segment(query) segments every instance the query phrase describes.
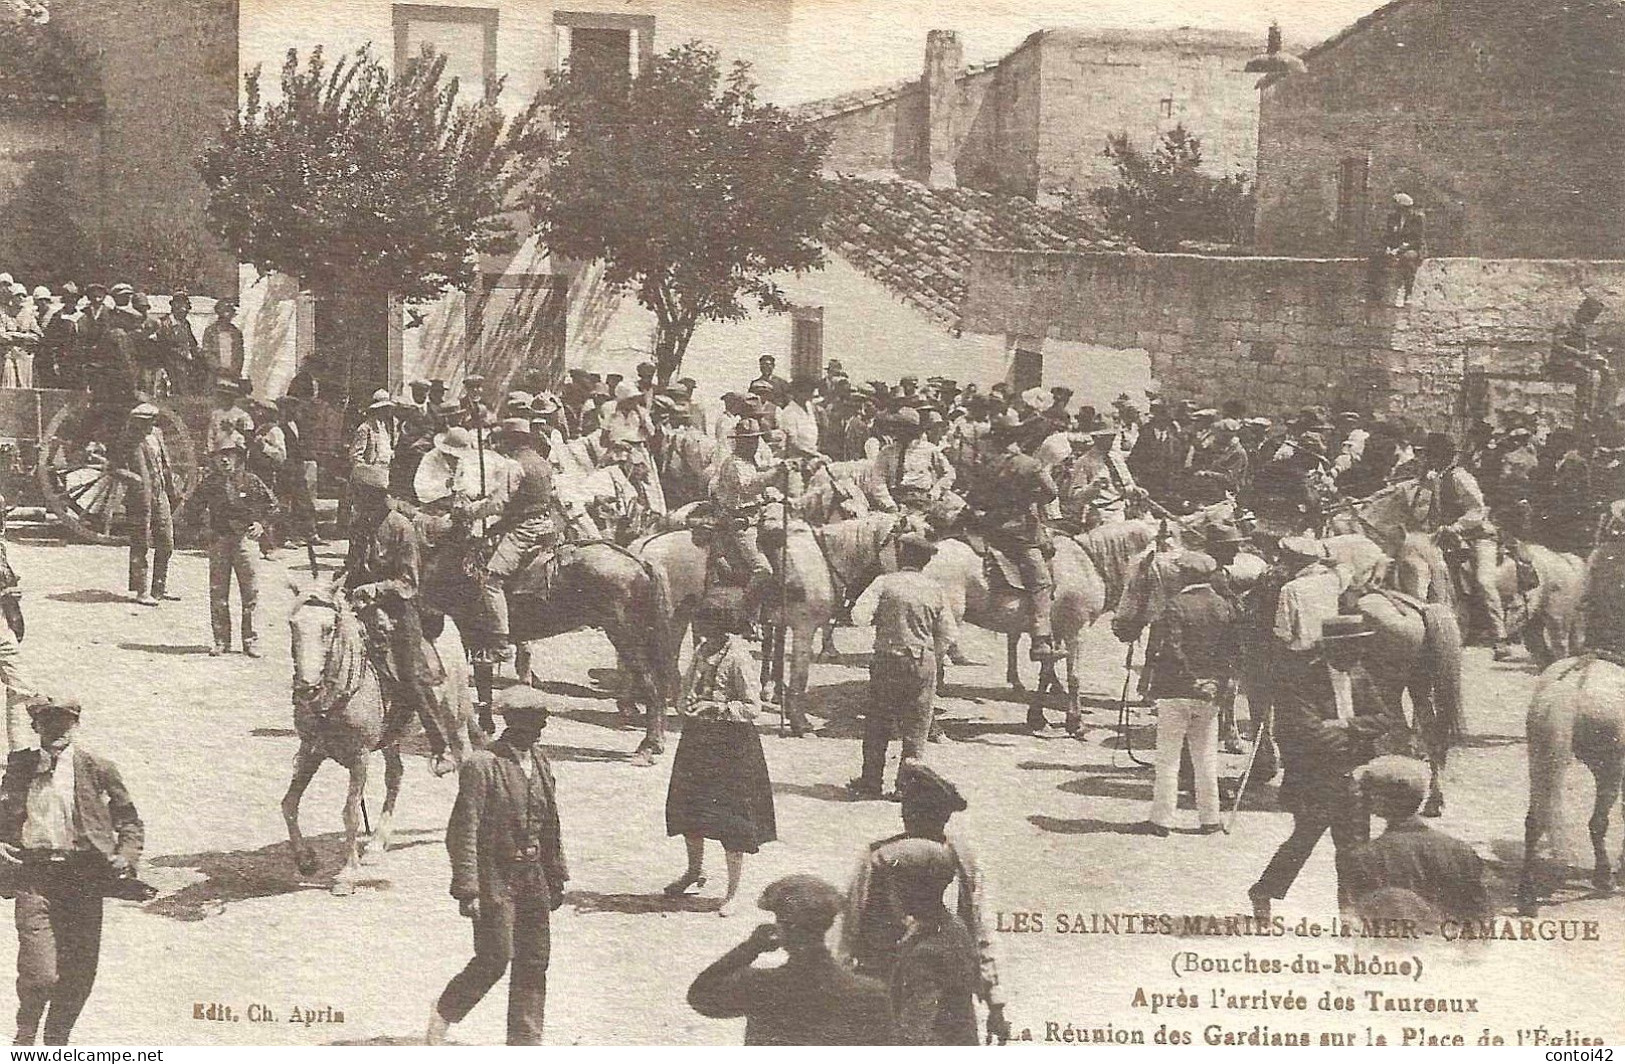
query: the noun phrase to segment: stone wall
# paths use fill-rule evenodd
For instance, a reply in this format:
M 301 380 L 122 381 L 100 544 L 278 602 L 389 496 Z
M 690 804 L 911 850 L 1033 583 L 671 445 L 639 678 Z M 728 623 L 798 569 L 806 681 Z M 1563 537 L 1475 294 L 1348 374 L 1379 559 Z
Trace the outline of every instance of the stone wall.
M 1618 71 L 1625 66 L 1625 38 L 1617 5 L 1583 0 L 1558 5 L 1545 0 L 1435 0 L 1389 5 L 1305 56 L 1309 72 L 1272 80 L 1262 90 L 1259 144 L 1257 238 L 1259 249 L 1275 255 L 1363 254 L 1376 242 L 1394 191 L 1407 191 L 1428 214 L 1431 255 L 1495 258 L 1613 258 L 1625 253 L 1625 215 L 1615 207 L 1625 193 L 1625 100 L 1617 90 Z
M 1459 424 L 1469 413 L 1470 374 L 1513 375 L 1538 372 L 1556 326 L 1568 319 L 1586 292 L 1617 308 L 1600 323 L 1604 334 L 1620 328 L 1609 322 L 1625 304 L 1625 262 L 1440 259 L 1425 262 L 1409 305 L 1402 309 L 1370 300 L 1365 261 L 1348 259 L 1218 258 L 1185 255 L 1073 254 L 986 251 L 975 254 L 962 322 L 966 331 L 1044 337 L 1149 355 L 1153 375 L 1164 393 L 1213 405 L 1238 397 L 1257 413 L 1283 413 L 1312 404 L 1351 406 L 1374 416 L 1404 416 L 1424 423 Z M 1504 378 L 1490 390 L 1500 401 L 1554 408 L 1553 385 Z

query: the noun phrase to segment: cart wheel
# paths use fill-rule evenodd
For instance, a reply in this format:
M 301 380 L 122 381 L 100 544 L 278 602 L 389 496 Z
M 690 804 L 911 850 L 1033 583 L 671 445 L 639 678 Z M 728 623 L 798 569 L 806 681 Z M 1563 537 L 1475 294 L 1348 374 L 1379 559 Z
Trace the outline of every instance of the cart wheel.
M 119 404 L 97 403 L 88 396 L 65 406 L 53 416 L 42 437 L 36 475 L 47 508 L 56 515 L 75 541 L 111 545 L 127 543 L 129 529 L 126 505 L 132 484 L 127 473 L 121 472 L 126 462 L 124 432 L 128 412 Z M 158 425 L 165 440 L 178 490 L 184 497 L 194 484 L 197 472 L 194 446 L 185 425 L 169 408 L 159 407 Z

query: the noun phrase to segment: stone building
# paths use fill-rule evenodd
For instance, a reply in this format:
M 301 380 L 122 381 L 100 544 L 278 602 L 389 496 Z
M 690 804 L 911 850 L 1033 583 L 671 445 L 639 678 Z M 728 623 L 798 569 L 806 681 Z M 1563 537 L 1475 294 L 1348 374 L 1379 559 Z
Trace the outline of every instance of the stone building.
M 1268 254 L 1325 255 L 1368 252 L 1382 224 L 1393 192 L 1407 190 L 1428 213 L 1430 253 L 1445 256 L 1560 258 L 1619 258 L 1625 251 L 1625 106 L 1618 86 L 1625 67 L 1625 6 L 1614 0 L 1395 0 L 1302 55 L 1308 72 L 1269 78 L 1262 85 L 1257 180 L 1256 240 Z
M 803 105 L 797 110 L 833 133 L 828 167 L 833 171 L 863 175 L 896 174 L 940 187 L 957 185 L 1034 198 L 1063 193 L 1084 194 L 1115 179 L 1115 170 L 1103 153 L 1108 136 L 1124 131 L 1140 147 L 1148 147 L 1178 123 L 1202 138 L 1206 169 L 1218 176 L 1253 171 L 1257 148 L 1257 77 L 1242 72 L 1258 41 L 1243 34 L 1189 29 L 1163 31 L 1048 29 L 1032 34 L 1010 54 L 994 62 L 964 67 L 959 34 L 944 30 L 929 31 L 921 78 Z

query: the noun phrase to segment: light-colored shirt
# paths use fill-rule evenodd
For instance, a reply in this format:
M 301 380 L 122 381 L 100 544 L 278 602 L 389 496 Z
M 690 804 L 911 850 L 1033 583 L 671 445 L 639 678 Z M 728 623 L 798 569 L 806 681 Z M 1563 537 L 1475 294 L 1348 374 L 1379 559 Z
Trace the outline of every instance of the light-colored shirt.
M 957 625 L 940 584 L 918 571 L 902 571 L 881 576 L 876 582 L 879 596 L 874 616 L 875 638 L 874 647 L 875 653 L 902 652 L 917 656 L 941 655 L 957 638 Z
M 612 443 L 646 444 L 654 436 L 647 408 L 640 403 L 624 409 L 618 404 L 610 404 L 600 415 L 602 428 Z
M 779 411 L 778 427 L 783 432 L 788 453 L 798 455 L 810 455 L 819 453 L 819 439 L 817 419 L 813 410 L 796 402 L 790 402 Z
M 236 442 L 246 446 L 253 433 L 255 428 L 252 416 L 248 412 L 236 407 L 211 411 L 209 419 L 207 439 L 209 453 L 213 453 L 225 444 Z
M 719 465 L 710 485 L 710 495 L 716 505 L 725 511 L 736 511 L 749 506 L 758 501 L 777 473 L 777 467 L 763 469 L 734 455 Z
M 954 470 L 937 445 L 923 438 L 916 438 L 905 447 L 895 442 L 883 448 L 878 458 L 886 487 L 891 491 L 902 489 L 935 494 L 953 484 Z
M 61 752 L 52 771 L 38 774 L 30 781 L 26 803 L 26 815 L 20 837 L 20 845 L 26 849 L 70 850 L 75 848 L 77 837 L 75 822 L 75 779 L 74 750 L 71 745 Z
M 1343 589 L 1343 579 L 1335 569 L 1327 565 L 1315 563 L 1307 567 L 1281 589 L 1273 633 L 1291 650 L 1299 652 L 1310 650 L 1319 642 L 1323 622 L 1339 613 L 1339 597 Z

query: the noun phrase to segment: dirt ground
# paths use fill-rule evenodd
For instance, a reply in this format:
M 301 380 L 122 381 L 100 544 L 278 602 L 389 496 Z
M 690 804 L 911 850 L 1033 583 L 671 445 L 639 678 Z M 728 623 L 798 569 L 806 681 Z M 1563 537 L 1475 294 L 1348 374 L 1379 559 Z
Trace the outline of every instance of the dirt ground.
M 81 741 L 118 762 L 147 826 L 144 876 L 164 893 L 146 906 L 109 902 L 98 985 L 75 1035 L 80 1044 L 280 1044 L 412 1042 L 420 1038 L 432 999 L 468 957 L 471 935 L 449 895 L 443 833 L 456 782 L 432 778 L 421 755 L 410 758 L 394 848 L 369 867 L 369 879 L 353 897 L 330 897 L 345 774 L 326 766 L 305 798 L 304 828 L 316 838 L 326 875 L 302 878 L 292 865 L 278 805 L 293 757 L 287 622 L 294 554 L 263 566 L 259 615 L 265 658 L 209 657 L 205 559 L 193 551 L 176 556 L 171 584 L 185 599 L 148 610 L 126 602 L 122 550 L 29 542 L 10 548 L 27 593 L 26 657 L 41 686 L 78 695 L 87 707 Z M 953 668 L 940 702 L 947 734 L 929 759 L 962 788 L 971 806 L 954 824 L 979 854 L 1002 923 L 1025 911 L 1047 914 L 1044 933 L 997 936 L 1012 1022 L 1042 1041 L 1048 1023 L 1153 1031 L 1172 1018 L 1132 1005 L 1134 991 L 1282 986 L 1279 980 L 1178 975 L 1169 965 L 1176 950 L 1197 948 L 1170 937 L 1055 933 L 1057 913 L 1246 913 L 1246 890 L 1290 826 L 1268 786 L 1251 793 L 1233 835 L 1153 837 L 1137 833 L 1149 805 L 1151 773 L 1132 764 L 1115 727 L 1124 653 L 1103 624 L 1090 634 L 1084 683 L 1089 728 L 1082 740 L 1027 734 L 1022 703 L 1002 685 L 1002 642 L 973 632 L 965 645 L 983 665 Z M 581 632 L 554 640 L 545 664 L 556 710 L 544 738 L 556 771 L 572 884 L 553 926 L 547 1041 L 555 1043 L 737 1043 L 743 1023 L 702 1019 L 683 1000 L 692 975 L 752 930 L 755 912 L 720 920 L 713 910 L 723 868 L 715 850 L 709 896 L 680 906 L 660 897 L 658 888 L 683 868 L 682 844 L 664 834 L 663 806 L 671 755 L 650 770 L 626 763 L 639 735 L 616 727 L 612 655 L 601 635 Z M 814 667 L 811 708 L 820 735 L 796 741 L 762 729 L 777 798 L 780 840 L 746 863 L 746 892 L 790 872 L 813 871 L 844 885 L 865 843 L 899 829 L 895 804 L 849 801 L 841 785 L 857 773 L 867 631 L 840 632 L 843 663 Z M 1454 957 L 1398 991 L 1478 995 L 1488 1016 L 1426 1019 L 1440 1028 L 1588 1027 L 1582 1019 L 1616 994 L 1622 903 L 1587 897 L 1584 876 L 1572 875 L 1547 913 L 1558 918 L 1603 921 L 1600 948 L 1516 942 Z M 1467 737 L 1448 767 L 1444 829 L 1469 841 L 1503 873 L 1517 868 L 1527 788 L 1522 720 L 1534 676 L 1527 662 L 1494 664 L 1480 648 L 1469 651 Z M 1336 915 L 1329 840 L 1278 910 L 1292 922 Z M 503 1040 L 504 985 L 452 1032 L 464 1044 Z M 1201 1041 L 1205 1024 L 1333 1027 L 1331 1019 L 1201 1013 L 1177 1020 Z M 1227 939 L 1220 952 L 1291 957 L 1301 943 Z M 1137 711 L 1131 739 L 1138 754 L 1153 746 L 1149 716 Z M 1335 1026 L 1398 1030 L 1395 1017 L 1359 1015 Z M 305 1024 L 295 1010 L 341 1009 L 344 1021 Z M 1591 783 L 1577 770 L 1569 804 L 1589 808 Z M 1359 942 L 1361 952 L 1415 953 L 1413 946 Z M 196 1018 L 213 1003 L 231 1007 L 235 1022 Z M 1323 978 L 1299 980 L 1306 992 L 1337 986 Z M 6 920 L 0 954 L 11 956 L 15 936 Z M 259 1005 L 272 1021 L 248 1023 L 248 1006 Z M 381 770 L 370 787 L 373 810 L 382 799 Z M 336 565 L 340 548 L 326 547 L 323 564 Z

